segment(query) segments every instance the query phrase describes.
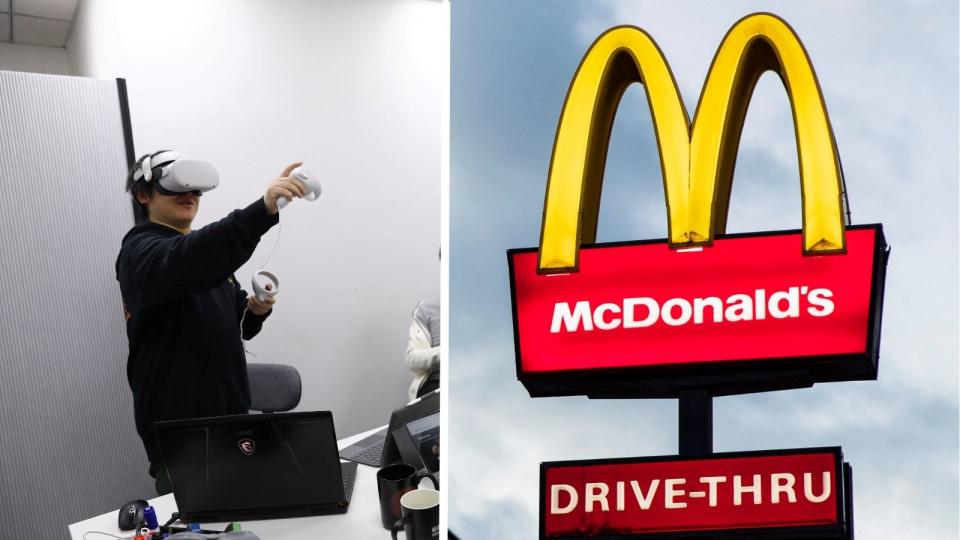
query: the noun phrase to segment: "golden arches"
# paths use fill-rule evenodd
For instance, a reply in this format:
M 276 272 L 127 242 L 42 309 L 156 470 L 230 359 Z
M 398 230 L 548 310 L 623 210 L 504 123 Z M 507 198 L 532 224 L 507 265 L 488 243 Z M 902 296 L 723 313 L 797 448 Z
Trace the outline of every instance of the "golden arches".
M 804 251 L 808 253 L 838 252 L 844 249 L 840 170 L 832 131 L 813 68 L 797 36 L 785 22 L 774 15 L 760 13 L 743 18 L 731 28 L 718 49 L 706 79 L 692 127 L 665 58 L 651 37 L 639 28 L 625 26 L 609 29 L 590 46 L 571 83 L 558 124 L 545 197 L 538 268 L 542 272 L 562 272 L 576 269 L 580 242 L 594 243 L 603 175 L 611 128 L 621 96 L 629 84 L 640 81 L 645 87 L 660 154 L 668 221 L 668 240 L 672 248 L 706 244 L 725 230 L 734 165 L 746 111 L 756 83 L 762 73 L 773 70 L 783 79 L 791 103 L 799 155 L 803 202 Z

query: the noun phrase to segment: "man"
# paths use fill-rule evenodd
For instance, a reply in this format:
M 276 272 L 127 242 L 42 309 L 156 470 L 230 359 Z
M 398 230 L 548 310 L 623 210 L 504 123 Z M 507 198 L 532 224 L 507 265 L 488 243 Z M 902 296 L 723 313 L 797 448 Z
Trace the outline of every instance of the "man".
M 289 165 L 268 187 L 263 196 L 245 208 L 234 211 L 222 219 L 193 232 L 191 226 L 199 207 L 201 191 L 174 192 L 163 183 L 183 191 L 193 184 L 171 184 L 167 177 L 180 155 L 165 151 L 142 157 L 127 176 L 127 188 L 136 203 L 138 222 L 124 237 L 116 266 L 125 311 L 129 349 L 127 375 L 134 399 L 134 413 L 138 434 L 142 438 L 159 495 L 171 491 L 153 427 L 154 421 L 248 413 L 250 400 L 243 341 L 256 335 L 273 308 L 274 298 L 263 301 L 246 294 L 232 274 L 251 256 L 262 235 L 279 221 L 277 201 L 281 196 L 291 200 L 306 193 L 304 184 L 288 175 L 300 162 Z M 209 165 L 199 162 L 213 172 L 212 187 L 217 185 L 216 173 Z

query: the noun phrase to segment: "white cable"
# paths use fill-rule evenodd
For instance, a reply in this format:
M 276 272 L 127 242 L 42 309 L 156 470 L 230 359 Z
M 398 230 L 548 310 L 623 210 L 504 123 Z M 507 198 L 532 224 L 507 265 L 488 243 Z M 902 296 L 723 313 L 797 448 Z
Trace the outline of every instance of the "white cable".
M 111 533 L 100 531 L 88 531 L 83 534 L 83 539 L 87 540 L 89 534 L 97 534 L 117 539 L 124 540 L 129 540 L 135 538 L 136 535 L 126 536 L 119 536 Z
M 240 324 L 240 328 L 241 338 L 243 341 L 243 325 L 246 313 L 249 311 L 249 307 L 245 307 L 241 319 Z M 246 301 L 249 302 L 249 300 Z
M 281 234 L 282 232 L 282 222 L 280 222 L 278 216 L 278 228 L 275 242 L 266 259 L 254 272 L 255 274 L 264 268 L 268 263 L 278 248 Z M 240 322 L 240 333 L 242 341 L 248 341 L 243 338 L 243 325 L 246 315 L 249 310 L 249 307 L 245 307 Z M 255 357 L 258 356 L 257 355 L 245 347 L 244 348 L 245 352 Z
M 250 308 L 244 307 L 244 312 L 241 318 L 240 325 L 240 334 L 242 342 L 247 342 L 248 340 L 243 337 L 243 323 L 246 315 Z M 245 353 L 249 354 L 255 357 L 259 356 L 251 351 L 245 346 L 244 347 Z
M 274 246 L 271 249 L 265 261 L 258 267 L 256 271 L 262 270 L 268 263 L 276 251 L 279 245 L 280 238 L 282 231 L 282 223 L 278 221 L 278 230 Z

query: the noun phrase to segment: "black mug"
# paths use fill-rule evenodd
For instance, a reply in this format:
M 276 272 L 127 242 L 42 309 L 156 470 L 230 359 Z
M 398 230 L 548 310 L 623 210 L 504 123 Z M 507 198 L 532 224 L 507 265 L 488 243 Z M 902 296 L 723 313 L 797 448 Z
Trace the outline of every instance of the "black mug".
M 398 520 L 391 530 L 392 540 L 398 540 L 397 535 L 402 529 L 405 533 L 406 540 L 435 540 L 439 538 L 439 491 L 431 489 L 417 489 L 404 494 L 401 498 L 402 519 Z
M 403 463 L 398 463 L 380 469 L 377 473 L 378 491 L 380 500 L 381 518 L 382 525 L 386 529 L 391 529 L 398 519 L 402 517 L 400 500 L 402 496 L 411 490 L 415 490 L 423 478 L 428 478 L 437 489 L 437 482 L 431 475 L 424 473 L 417 473 L 417 469 L 411 465 Z

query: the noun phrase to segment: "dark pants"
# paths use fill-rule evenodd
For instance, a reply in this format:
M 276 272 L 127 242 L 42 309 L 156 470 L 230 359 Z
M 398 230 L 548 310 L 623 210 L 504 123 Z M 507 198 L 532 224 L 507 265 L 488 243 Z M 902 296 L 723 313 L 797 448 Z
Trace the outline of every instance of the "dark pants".
M 166 495 L 172 492 L 172 486 L 165 465 L 160 462 L 155 463 L 151 463 L 149 469 L 149 473 L 155 480 L 155 486 L 158 496 Z

